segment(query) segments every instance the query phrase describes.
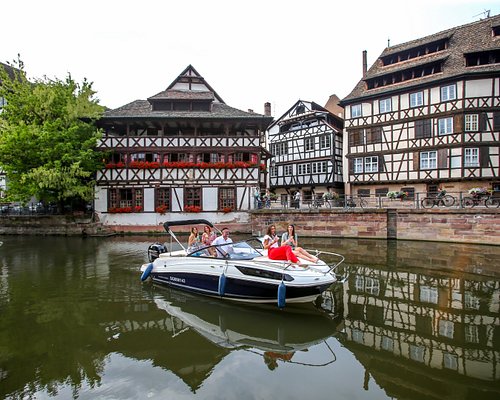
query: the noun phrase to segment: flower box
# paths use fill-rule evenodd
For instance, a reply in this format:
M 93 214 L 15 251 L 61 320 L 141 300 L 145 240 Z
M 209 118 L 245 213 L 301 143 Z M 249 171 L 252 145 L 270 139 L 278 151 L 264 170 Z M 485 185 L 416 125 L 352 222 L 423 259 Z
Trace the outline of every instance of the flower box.
M 408 193 L 403 191 L 390 191 L 387 193 L 387 197 L 392 200 L 393 199 L 400 199 L 402 200 L 408 196 Z
M 197 213 L 201 212 L 201 207 L 199 206 L 193 206 L 185 205 L 184 208 L 184 212 L 193 213 Z

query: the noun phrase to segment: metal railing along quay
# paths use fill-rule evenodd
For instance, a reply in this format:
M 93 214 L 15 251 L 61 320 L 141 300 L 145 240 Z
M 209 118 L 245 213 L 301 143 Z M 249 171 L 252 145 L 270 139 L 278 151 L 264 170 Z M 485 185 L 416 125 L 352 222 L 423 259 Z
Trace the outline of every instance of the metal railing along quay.
M 265 209 L 345 209 L 355 209 L 374 208 L 378 209 L 393 208 L 432 209 L 459 209 L 486 208 L 497 209 L 500 205 L 500 193 L 473 195 L 468 192 L 447 192 L 443 194 L 421 192 L 417 192 L 412 195 L 395 195 L 391 197 L 384 195 L 372 195 L 368 196 L 350 195 L 346 196 L 340 195 L 335 198 L 326 198 L 322 197 L 314 198 L 307 198 L 296 201 L 287 196 L 283 196 L 281 199 L 264 202 L 260 202 L 258 208 Z

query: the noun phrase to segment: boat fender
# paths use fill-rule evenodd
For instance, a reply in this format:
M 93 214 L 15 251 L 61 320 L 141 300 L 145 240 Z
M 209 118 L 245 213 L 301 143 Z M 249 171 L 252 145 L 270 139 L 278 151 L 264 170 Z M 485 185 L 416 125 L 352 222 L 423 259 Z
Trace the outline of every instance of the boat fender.
M 277 299 L 278 307 L 280 308 L 284 308 L 286 303 L 286 286 L 283 281 L 282 281 L 278 287 L 278 294 Z
M 145 281 L 149 276 L 150 275 L 153 268 L 153 263 L 149 263 L 148 265 L 141 275 L 141 281 Z
M 226 276 L 224 272 L 220 275 L 219 279 L 218 288 L 218 292 L 219 296 L 224 296 L 225 292 L 226 280 Z

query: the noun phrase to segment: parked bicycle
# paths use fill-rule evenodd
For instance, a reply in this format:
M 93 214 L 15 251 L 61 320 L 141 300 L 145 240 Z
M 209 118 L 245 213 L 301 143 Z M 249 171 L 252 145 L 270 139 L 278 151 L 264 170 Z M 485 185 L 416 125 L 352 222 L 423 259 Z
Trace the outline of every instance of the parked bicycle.
M 429 208 L 442 206 L 445 207 L 452 207 L 456 201 L 455 197 L 447 194 L 443 191 L 438 193 L 434 196 L 428 196 L 421 200 L 421 206 L 424 208 Z
M 310 200 L 308 203 L 309 208 L 312 209 L 317 209 L 323 207 L 327 208 L 331 208 L 332 206 L 331 202 L 329 200 L 321 198 L 317 198 Z
M 498 208 L 500 205 L 500 200 L 497 198 L 491 196 L 491 194 L 479 194 L 466 197 L 462 198 L 462 206 L 465 208 L 470 208 L 483 205 L 488 208 Z
M 345 207 L 351 209 L 349 208 L 361 207 L 359 208 L 364 208 L 367 206 L 367 202 L 364 197 L 360 197 L 350 196 L 345 199 Z

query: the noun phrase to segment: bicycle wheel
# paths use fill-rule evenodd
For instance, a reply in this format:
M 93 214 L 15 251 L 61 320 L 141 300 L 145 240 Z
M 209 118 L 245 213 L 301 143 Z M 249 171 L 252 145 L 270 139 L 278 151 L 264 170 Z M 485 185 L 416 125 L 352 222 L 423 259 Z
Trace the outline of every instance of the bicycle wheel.
M 489 197 L 486 201 L 485 199 L 485 206 L 489 208 L 498 208 L 500 205 L 500 200 L 496 198 Z
M 433 207 L 435 203 L 433 198 L 429 198 L 427 197 L 423 199 L 422 198 L 421 204 L 422 208 L 431 208 Z
M 445 207 L 450 207 L 454 205 L 455 203 L 455 198 L 452 196 L 450 195 L 446 195 L 441 199 Z
M 366 200 L 361 197 L 359 199 L 359 205 L 363 210 L 364 206 L 365 208 L 367 204 Z
M 473 198 L 469 197 L 464 197 L 462 201 L 462 206 L 465 207 L 474 207 L 475 203 Z
M 329 200 L 325 200 L 324 203 L 325 208 L 332 208 L 332 202 Z

